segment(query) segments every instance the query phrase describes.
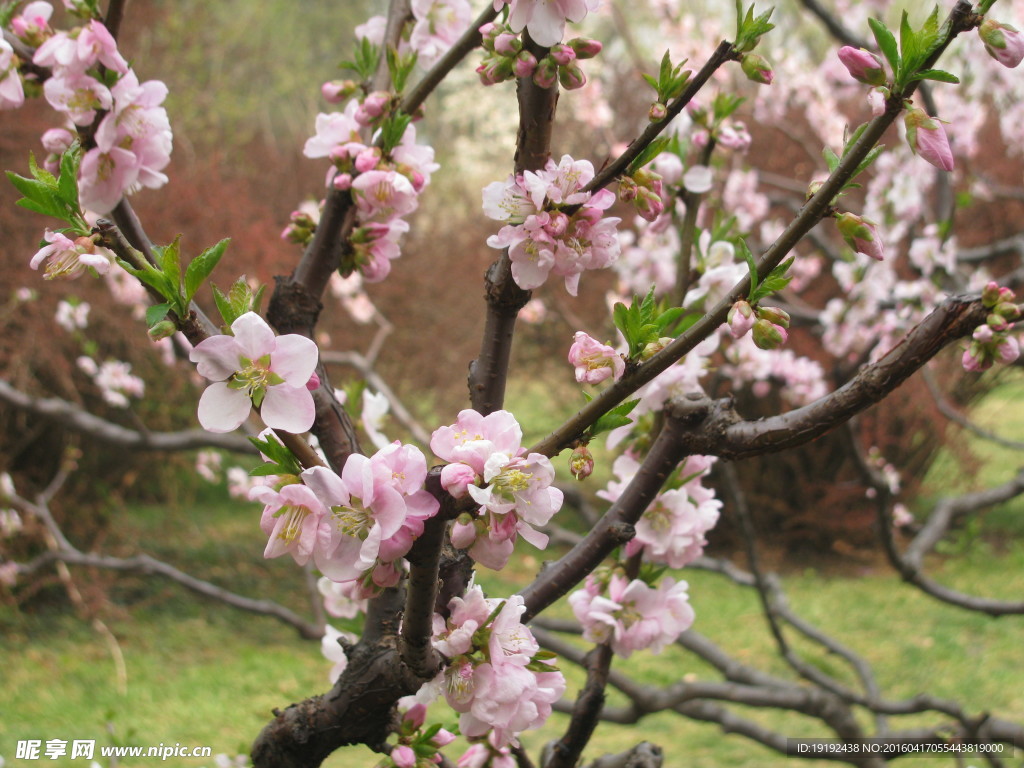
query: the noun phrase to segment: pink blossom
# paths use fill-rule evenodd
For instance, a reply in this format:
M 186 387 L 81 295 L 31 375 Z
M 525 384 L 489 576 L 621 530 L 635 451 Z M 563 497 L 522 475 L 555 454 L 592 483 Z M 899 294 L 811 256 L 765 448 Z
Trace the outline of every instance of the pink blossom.
M 398 745 L 391 750 L 390 755 L 391 760 L 397 768 L 415 768 L 417 761 L 416 755 L 412 748 L 406 745 Z
M 593 642 L 611 641 L 612 650 L 627 659 L 634 651 L 649 649 L 654 653 L 659 653 L 694 623 L 694 612 L 688 601 L 688 583 L 665 577 L 655 589 L 638 579 L 627 582 L 626 578 L 617 574 L 612 576 L 607 586 L 608 597 L 602 596 L 600 583 L 592 576 L 588 577 L 585 589 L 571 594 L 569 601 L 577 618 L 584 627 L 584 638 Z
M 47 263 L 43 279 L 68 278 L 75 278 L 88 268 L 100 274 L 108 273 L 113 259 L 113 254 L 105 248 L 100 247 L 89 237 L 80 237 L 73 241 L 60 232 L 53 232 L 47 229 L 44 234 L 44 239 L 48 244 L 40 249 L 32 258 L 29 265 L 33 269 L 38 269 L 43 262 Z
M 907 140 L 912 151 L 939 169 L 952 172 L 954 165 L 953 155 L 941 120 L 928 116 L 923 110 L 916 108 L 911 108 L 904 117 L 907 133 Z
M 335 683 L 348 666 L 348 658 L 340 640 L 344 640 L 349 643 L 353 643 L 356 639 L 348 633 L 340 631 L 329 625 L 325 625 L 325 632 L 321 641 L 321 650 L 323 657 L 334 663 L 328 676 L 331 683 Z
M 837 217 L 837 228 L 848 245 L 856 252 L 865 254 L 878 261 L 882 261 L 884 257 L 884 246 L 877 225 L 872 220 L 847 212 Z
M 410 47 L 417 52 L 419 63 L 425 67 L 430 67 L 447 51 L 469 25 L 472 17 L 472 10 L 468 0 L 412 0 L 411 8 L 415 21 L 409 40 Z
M 393 170 L 373 170 L 361 174 L 353 180 L 351 189 L 363 222 L 371 219 L 384 220 L 404 216 L 416 209 L 418 205 L 417 195 L 413 186 L 407 177 Z
M 140 159 L 129 150 L 114 146 L 106 150 L 97 146 L 85 153 L 81 161 L 79 182 L 80 190 L 80 201 L 83 208 L 100 213 L 109 212 L 116 206 L 123 196 L 135 186 L 140 174 Z
M 361 127 L 354 117 L 360 105 L 354 98 L 347 105 L 343 113 L 321 113 L 316 116 L 316 135 L 306 141 L 303 152 L 306 157 L 313 158 L 326 157 L 339 148 L 344 149 L 349 154 L 354 155 L 366 148 L 359 131 Z
M 275 558 L 287 553 L 301 566 L 309 562 L 318 546 L 319 529 L 328 511 L 312 489 L 300 483 L 290 483 L 278 491 L 269 486 L 256 486 L 249 491 L 249 499 L 264 504 L 260 527 L 269 538 L 264 554 L 265 558 Z
M 574 337 L 574 342 L 569 350 L 568 359 L 569 363 L 575 367 L 576 382 L 596 384 L 610 377 L 617 381 L 625 371 L 625 364 L 621 356 L 611 347 L 600 343 L 584 332 L 578 330 Z
M 199 373 L 213 382 L 205 391 L 200 399 L 198 417 L 203 427 L 212 432 L 229 432 L 240 426 L 254 405 L 260 409 L 261 416 L 268 427 L 298 433 L 307 431 L 312 425 L 315 413 L 312 396 L 305 386 L 316 367 L 318 357 L 316 343 L 295 333 L 278 337 L 261 317 L 250 311 L 236 319 L 231 327 L 233 334 L 213 336 L 201 342 L 192 349 L 189 359 L 196 363 Z
M 67 70 L 60 74 L 50 77 L 43 85 L 44 97 L 55 110 L 66 113 L 76 125 L 89 125 L 95 118 L 97 110 L 106 110 L 112 106 L 112 97 L 109 89 L 97 80 L 83 72 Z
M 16 65 L 12 46 L 0 36 L 0 109 L 11 109 L 20 107 L 24 102 L 24 91 L 22 81 Z
M 504 567 L 517 537 L 521 535 L 538 548 L 546 547 L 547 537 L 533 527 L 545 525 L 561 506 L 562 492 L 551 486 L 555 472 L 549 460 L 540 453 L 523 456 L 521 428 L 510 413 L 499 410 L 485 417 L 473 410 L 463 410 L 455 424 L 434 430 L 430 447 L 440 459 L 466 465 L 483 485 L 469 484 L 469 473 L 464 470 L 446 470 L 442 476 L 442 486 L 461 492 L 463 488 L 481 506 L 477 512 L 486 522 L 485 534 L 476 536 L 469 554 L 487 567 L 498 569 Z
M 367 605 L 367 600 L 356 593 L 358 588 L 357 582 L 353 581 L 340 583 L 332 581 L 326 577 L 321 577 L 317 583 L 317 588 L 324 601 L 324 608 L 329 615 L 340 618 L 354 618 L 361 612 L 365 612 Z
M 547 47 L 554 45 L 562 39 L 566 21 L 578 23 L 591 11 L 597 8 L 598 0 L 494 0 L 494 9 L 499 10 L 506 4 L 511 5 L 507 24 L 517 33 L 525 27 L 534 41 L 539 45 Z

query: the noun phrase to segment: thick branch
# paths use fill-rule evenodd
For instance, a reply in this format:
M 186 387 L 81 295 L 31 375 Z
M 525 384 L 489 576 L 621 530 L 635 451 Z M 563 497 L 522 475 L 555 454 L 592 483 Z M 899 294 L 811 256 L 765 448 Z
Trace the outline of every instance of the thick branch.
M 809 405 L 775 416 L 753 421 L 741 420 L 729 400 L 678 403 L 676 407 L 684 411 L 702 407 L 707 418 L 687 435 L 685 450 L 692 453 L 713 455 L 735 459 L 776 452 L 806 443 L 833 429 L 888 395 L 949 343 L 970 334 L 985 321 L 986 311 L 978 297 L 957 296 L 948 298 L 911 331 L 903 340 L 878 362 L 866 366 L 844 386 Z

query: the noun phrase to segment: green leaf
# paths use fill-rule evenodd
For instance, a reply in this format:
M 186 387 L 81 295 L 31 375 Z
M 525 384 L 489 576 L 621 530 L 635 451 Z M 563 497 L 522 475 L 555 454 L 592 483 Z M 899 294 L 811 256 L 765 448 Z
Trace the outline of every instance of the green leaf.
M 7 170 L 7 177 L 15 187 L 24 197 L 16 202 L 17 205 L 30 210 L 65 221 L 68 221 L 66 210 L 56 191 L 56 180 L 53 187 L 42 181 L 25 178 Z
M 691 327 L 702 317 L 702 313 L 692 312 L 683 317 L 682 319 L 671 331 L 668 335 L 675 337 L 677 337 L 683 333 Z
M 224 322 L 225 326 L 230 326 L 239 315 L 235 315 L 229 298 L 215 285 L 212 286 L 215 304 Z
M 826 146 L 823 150 L 823 156 L 827 164 L 830 173 L 834 173 L 840 162 L 840 158 L 830 147 Z
M 383 152 L 387 153 L 400 144 L 407 128 L 412 120 L 411 116 L 401 112 L 397 112 L 384 120 L 381 126 L 382 146 Z
M 47 216 L 65 220 L 63 214 L 63 208 L 58 201 L 38 202 L 34 200 L 26 198 L 22 198 L 14 203 L 17 205 L 28 210 Z
M 686 311 L 684 307 L 673 307 L 660 314 L 655 321 L 655 325 L 660 333 L 671 324 L 678 320 Z
M 660 97 L 660 92 L 658 80 L 657 80 L 652 76 L 642 72 L 642 76 L 647 83 L 653 88 L 656 94 Z
M 663 136 L 657 138 L 644 148 L 629 166 L 627 173 L 631 175 L 655 159 L 671 142 L 672 138 Z
M 879 48 L 888 61 L 893 72 L 898 74 L 899 70 L 900 60 L 895 37 L 881 21 L 873 18 L 869 18 L 868 22 Z
M 17 13 L 20 4 L 20 0 L 11 0 L 7 2 L 0 3 L 0 28 L 8 28 L 13 18 Z
M 166 276 L 168 285 L 173 287 L 176 294 L 180 292 L 181 271 L 180 264 L 180 241 L 181 237 L 179 233 L 169 245 L 161 247 L 155 245 L 153 250 L 157 257 L 161 272 Z
M 219 262 L 230 242 L 230 238 L 225 238 L 212 247 L 206 249 L 197 257 L 190 262 L 185 273 L 185 301 L 190 302 L 203 282 L 207 279 Z
M 33 177 L 44 184 L 51 189 L 56 190 L 58 186 L 56 178 L 47 169 L 39 167 L 33 153 L 30 152 L 29 159 L 29 165 L 30 171 Z
M 920 71 L 911 77 L 911 81 L 918 80 L 931 80 L 954 84 L 958 84 L 960 79 L 951 73 L 941 70 L 929 69 Z
M 163 297 L 176 304 L 177 296 L 177 289 L 171 289 L 164 274 L 148 264 L 143 268 L 136 268 L 126 261 L 118 257 L 117 262 L 124 270 L 152 288 Z
M 61 198 L 75 213 L 80 212 L 78 181 L 78 171 L 82 154 L 81 146 L 77 140 L 61 155 L 60 166 L 60 176 L 58 182 L 58 191 Z
M 146 310 L 145 316 L 147 327 L 151 328 L 164 319 L 171 308 L 171 305 L 168 301 L 163 303 L 149 306 Z
M 250 442 L 263 454 L 267 457 L 267 462 L 249 473 L 253 475 L 262 476 L 270 474 L 284 474 L 299 475 L 302 470 L 301 465 L 289 449 L 283 445 L 273 433 L 269 433 L 265 439 L 254 437 L 249 438 Z

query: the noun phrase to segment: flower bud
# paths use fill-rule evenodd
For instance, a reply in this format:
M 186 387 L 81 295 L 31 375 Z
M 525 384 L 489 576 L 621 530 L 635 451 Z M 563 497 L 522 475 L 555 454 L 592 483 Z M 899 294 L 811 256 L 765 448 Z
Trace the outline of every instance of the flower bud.
M 365 173 L 375 169 L 381 160 L 382 155 L 379 147 L 370 147 L 360 152 L 355 159 L 355 169 L 360 173 Z
M 602 43 L 596 40 L 587 38 L 578 37 L 569 40 L 567 44 L 575 53 L 577 59 L 583 60 L 592 58 L 602 51 Z
M 567 90 L 574 90 L 583 87 L 586 83 L 586 78 L 581 68 L 577 64 L 573 63 L 572 64 L 558 68 L 558 79 L 562 86 Z
M 626 202 L 631 202 L 637 197 L 638 191 L 638 187 L 635 181 L 630 176 L 624 176 L 619 179 L 618 186 L 618 196 L 621 201 Z
M 750 304 L 746 300 L 741 300 L 734 303 L 727 316 L 727 322 L 729 326 L 731 335 L 736 339 L 742 338 L 752 327 L 755 321 L 753 310 Z
M 175 334 L 177 329 L 173 322 L 165 319 L 160 321 L 148 329 L 148 336 L 154 341 L 159 341 Z
M 332 186 L 340 191 L 345 191 L 351 188 L 352 182 L 352 175 L 348 173 L 340 173 L 335 175 L 332 181 Z
M 979 34 L 985 46 L 987 52 L 1002 65 L 1011 68 L 1017 67 L 1024 58 L 1024 35 L 1013 26 L 986 18 L 979 28 Z
M 495 55 L 487 57 L 477 68 L 476 71 L 480 77 L 481 81 L 484 85 L 492 85 L 503 82 L 513 77 L 513 60 L 507 57 Z
M 985 307 L 991 308 L 997 305 L 1000 300 L 1000 286 L 994 281 L 989 281 L 982 292 L 982 302 Z
M 918 108 L 909 109 L 904 118 L 908 143 L 912 151 L 936 167 L 946 171 L 953 170 L 954 162 L 950 146 L 941 122 L 936 118 L 928 116 L 924 111 Z
M 441 727 L 430 740 L 435 747 L 443 747 L 449 744 L 457 738 L 451 731 Z
M 501 33 L 494 39 L 493 50 L 497 53 L 503 56 L 514 56 L 522 49 L 522 43 L 517 35 L 507 31 Z
M 885 84 L 886 78 L 881 59 L 877 55 L 862 48 L 855 48 L 851 46 L 844 46 L 838 50 L 838 57 L 853 78 L 862 83 L 878 86 Z
M 674 339 L 670 337 L 663 337 L 654 342 L 648 343 L 643 349 L 640 356 L 642 360 L 646 360 L 655 355 L 671 343 Z
M 497 36 L 503 31 L 502 27 L 491 22 L 488 22 L 477 29 L 482 37 L 482 46 L 485 50 L 494 51 L 494 42 Z
M 773 324 L 787 330 L 790 326 L 790 317 L 787 312 L 778 307 L 758 307 L 757 314 L 757 318 L 767 320 Z
M 667 116 L 667 109 L 666 105 L 660 102 L 654 102 L 651 106 L 648 115 L 649 122 L 658 122 L 664 120 Z
M 530 51 L 522 50 L 515 58 L 513 65 L 513 72 L 516 77 L 531 77 L 535 71 L 538 63 L 536 58 Z
M 305 385 L 306 389 L 310 391 L 315 391 L 320 388 L 321 382 L 317 373 L 313 372 L 308 380 Z
M 74 135 L 66 129 L 62 128 L 53 128 L 44 132 L 41 137 L 41 142 L 44 148 L 50 153 L 58 155 L 63 154 L 71 145 L 74 141 Z
M 336 80 L 325 82 L 321 87 L 321 92 L 326 101 L 332 104 L 337 104 L 348 99 L 355 93 L 358 88 L 358 84 L 351 80 Z
M 423 726 L 427 714 L 425 705 L 417 702 L 402 714 L 402 726 L 408 725 L 412 732 Z
M 1009 321 L 1015 321 L 1021 318 L 1021 308 L 1019 305 L 1009 302 L 1003 302 L 996 305 L 993 312 Z
M 649 222 L 655 221 L 664 211 L 665 207 L 664 203 L 659 194 L 648 188 L 644 187 L 640 187 L 636 198 L 634 201 L 634 206 L 639 216 Z
M 569 224 L 569 218 L 564 212 L 558 211 L 554 211 L 549 214 L 549 222 L 545 229 L 555 238 L 561 237 L 567 231 Z
M 546 56 L 540 60 L 535 71 L 532 76 L 534 84 L 541 88 L 549 88 L 553 86 L 558 78 L 558 68 L 556 63 L 550 56 Z
M 841 235 L 849 246 L 855 251 L 866 255 L 879 261 L 884 260 L 884 248 L 876 224 L 872 221 L 852 213 L 846 212 L 837 217 L 837 226 Z
M 785 329 L 773 324 L 769 321 L 765 319 L 759 319 L 753 324 L 752 331 L 752 337 L 756 346 L 765 350 L 773 350 L 782 346 L 788 340 L 788 334 Z
M 390 753 L 391 760 L 397 768 L 415 768 L 416 762 L 416 755 L 412 748 L 406 745 L 398 745 Z
M 806 197 L 808 200 L 816 194 L 820 189 L 823 186 L 824 182 L 820 180 L 816 180 L 811 182 L 808 186 Z
M 549 54 L 559 66 L 568 66 L 576 60 L 576 54 L 573 48 L 568 45 L 562 44 L 553 45 L 549 50 Z
M 754 82 L 767 85 L 771 85 L 774 75 L 770 63 L 763 57 L 757 54 L 748 53 L 743 55 L 741 62 L 741 69 L 748 79 Z
M 580 445 L 575 448 L 572 453 L 569 460 L 570 471 L 576 479 L 581 481 L 590 476 L 594 468 L 594 460 L 592 455 L 586 445 Z
M 467 549 L 474 543 L 477 537 L 477 531 L 471 517 L 468 514 L 462 513 L 453 525 L 451 530 L 450 537 L 452 545 L 458 549 Z
M 466 495 L 468 486 L 476 484 L 477 477 L 473 469 L 466 464 L 454 463 L 443 466 L 440 476 L 440 481 L 443 488 L 455 498 L 460 498 Z
M 991 312 L 986 319 L 986 324 L 994 331 L 998 332 L 1007 330 L 1011 325 L 1006 319 L 999 315 Z

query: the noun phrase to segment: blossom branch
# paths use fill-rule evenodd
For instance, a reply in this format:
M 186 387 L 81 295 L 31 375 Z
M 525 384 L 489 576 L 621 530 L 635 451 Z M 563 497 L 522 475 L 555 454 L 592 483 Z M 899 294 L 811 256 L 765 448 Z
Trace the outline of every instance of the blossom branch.
M 670 344 L 597 396 L 548 436 L 532 447 L 530 451 L 553 456 L 577 439 L 601 416 L 683 357 L 724 322 L 733 303 L 748 294 L 750 279 L 745 277 L 699 320 Z M 903 109 L 903 102 L 916 91 L 919 81 L 915 81 L 887 100 L 885 112 L 868 123 L 860 137 L 846 153 L 838 165 L 777 239 L 757 261 L 758 278 L 762 281 L 822 218 L 843 187 L 855 174 L 858 167 Z M 955 36 L 970 28 L 974 21 L 970 4 L 963 0 L 959 0 L 944 24 L 944 36 L 923 67 L 932 67 Z M 601 174 L 602 178 L 609 171 L 607 167 Z M 589 186 L 595 186 L 596 176 Z
M 510 259 L 506 249 L 488 271 L 484 282 L 487 308 L 480 353 L 471 364 L 468 382 L 471 402 L 474 409 L 485 415 L 500 409 L 503 405 L 516 319 L 519 311 L 530 299 L 531 292 L 518 287 L 512 276 Z M 516 174 L 543 168 L 550 154 L 551 135 L 559 92 L 557 83 L 546 89 L 535 84 L 530 76 L 517 79 L 517 94 L 520 118 L 514 168 Z M 537 45 L 524 32 L 524 47 L 540 61 L 547 53 L 547 49 Z
M 659 136 L 700 90 L 720 66 L 737 57 L 731 42 L 722 41 L 702 68 L 688 80 L 681 94 L 667 105 L 667 113 L 664 119 L 649 124 L 640 136 L 633 140 L 621 155 L 602 169 L 582 190 L 591 192 L 602 189 L 624 173 L 631 163 Z
M 563 596 L 591 572 L 617 547 L 633 538 L 635 524 L 680 461 L 688 420 L 670 415 L 636 474 L 618 499 L 583 539 L 560 559 L 543 570 L 528 587 L 521 591 L 526 609 L 522 619 L 525 623 Z
M 127 4 L 127 0 L 110 0 L 104 19 L 104 25 L 115 40 L 117 39 L 126 8 Z
M 591 649 L 579 663 L 587 672 L 585 685 L 577 698 L 572 710 L 570 724 L 563 737 L 552 745 L 550 755 L 544 763 L 544 768 L 573 768 L 578 762 L 584 748 L 591 738 L 600 718 L 600 714 L 605 704 L 605 688 L 608 682 L 608 676 L 614 654 L 609 643 L 602 643 Z
M 681 306 L 689 289 L 692 276 L 692 253 L 696 235 L 696 223 L 701 204 L 704 198 L 704 193 L 693 192 L 683 187 L 682 199 L 686 209 L 680 233 L 680 246 L 678 259 L 676 288 L 672 294 L 671 302 L 672 306 Z M 701 153 L 698 164 L 708 166 L 716 144 L 714 136 L 709 135 L 708 141 Z

